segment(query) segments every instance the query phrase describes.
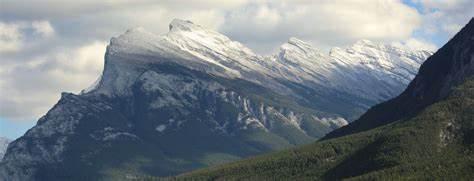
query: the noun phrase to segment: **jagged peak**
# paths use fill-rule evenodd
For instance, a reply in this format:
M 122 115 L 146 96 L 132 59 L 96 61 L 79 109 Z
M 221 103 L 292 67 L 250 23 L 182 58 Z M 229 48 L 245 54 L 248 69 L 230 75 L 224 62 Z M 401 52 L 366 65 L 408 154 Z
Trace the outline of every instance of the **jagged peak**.
M 366 49 L 375 49 L 385 51 L 388 49 L 395 49 L 407 51 L 414 51 L 403 45 L 399 46 L 394 46 L 393 43 L 391 43 L 377 42 L 366 39 L 362 39 L 355 42 L 355 43 L 345 49 L 350 52 L 355 51 L 363 51 Z
M 288 43 L 296 46 L 311 47 L 313 47 L 310 44 L 302 40 L 295 37 L 290 37 L 288 41 Z
M 281 46 L 282 49 L 288 49 L 290 47 L 296 47 L 304 51 L 311 50 L 318 50 L 315 48 L 310 44 L 302 40 L 295 37 L 290 37 L 286 43 Z
M 256 54 L 250 49 L 244 45 L 237 41 L 233 41 L 228 37 L 214 30 L 195 24 L 191 21 L 179 19 L 173 19 L 169 26 L 170 30 L 166 35 L 169 41 L 175 43 L 182 48 L 190 50 L 201 49 L 203 53 L 203 51 L 213 51 L 217 52 L 222 55 L 233 56 L 228 54 L 246 54 L 249 56 L 255 56 Z M 193 54 L 196 52 L 190 52 Z
M 289 56 L 286 54 L 297 54 L 301 56 L 304 55 L 308 57 L 311 57 L 316 55 L 323 56 L 325 55 L 318 49 L 314 47 L 310 44 L 302 40 L 295 37 L 290 37 L 287 42 L 281 45 L 280 48 L 279 56 Z
M 201 26 L 197 25 L 192 22 L 188 20 L 184 20 L 175 18 L 175 19 L 172 20 L 169 25 L 169 31 L 175 31 L 179 30 L 184 31 L 190 31 L 195 28 L 198 28 L 196 27 L 202 28 Z

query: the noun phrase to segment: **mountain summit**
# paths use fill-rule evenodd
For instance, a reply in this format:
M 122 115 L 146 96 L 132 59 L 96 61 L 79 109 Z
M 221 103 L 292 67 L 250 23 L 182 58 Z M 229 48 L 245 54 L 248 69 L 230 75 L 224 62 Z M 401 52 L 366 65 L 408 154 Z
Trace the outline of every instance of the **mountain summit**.
M 11 143 L 0 166 L 0 178 L 9 180 L 94 179 L 106 178 L 119 179 L 141 175 L 167 176 L 195 169 L 236 160 L 259 154 L 312 142 L 334 129 L 344 125 L 356 118 L 372 105 L 395 96 L 403 90 L 415 73 L 418 67 L 430 53 L 373 43 L 368 46 L 355 45 L 346 49 L 335 49 L 329 54 L 324 54 L 303 41 L 293 38 L 283 45 L 277 54 L 269 56 L 257 55 L 240 43 L 231 40 L 224 35 L 184 20 L 175 19 L 170 24 L 170 31 L 162 36 L 151 33 L 142 28 L 132 29 L 110 40 L 105 57 L 104 70 L 98 82 L 78 95 L 64 92 L 57 104 L 24 135 Z

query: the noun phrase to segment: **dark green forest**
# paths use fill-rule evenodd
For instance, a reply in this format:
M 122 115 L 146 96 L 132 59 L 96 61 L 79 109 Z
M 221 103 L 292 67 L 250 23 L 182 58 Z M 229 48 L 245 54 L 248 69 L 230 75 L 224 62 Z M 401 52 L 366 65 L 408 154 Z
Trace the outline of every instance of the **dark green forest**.
M 316 178 L 332 180 L 336 179 L 367 180 L 389 178 L 398 179 L 455 178 L 466 180 L 474 177 L 474 79 L 470 78 L 461 85 L 454 89 L 452 93 L 445 99 L 428 107 L 411 118 L 399 120 L 389 124 L 371 130 L 337 138 L 317 142 L 298 148 L 255 157 L 225 165 L 204 169 L 180 175 L 170 179 L 239 180 L 262 180 L 284 179 L 309 180 Z

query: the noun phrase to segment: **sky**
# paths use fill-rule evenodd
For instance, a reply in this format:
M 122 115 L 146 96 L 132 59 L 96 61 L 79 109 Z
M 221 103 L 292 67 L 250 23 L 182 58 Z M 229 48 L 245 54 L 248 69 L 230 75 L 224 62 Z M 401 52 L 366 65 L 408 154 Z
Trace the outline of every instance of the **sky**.
M 28 129 L 58 101 L 61 92 L 77 93 L 91 85 L 99 76 L 103 67 L 105 49 L 111 37 L 116 37 L 130 28 L 141 27 L 158 34 L 165 34 L 172 19 L 178 18 L 192 21 L 196 24 L 218 31 L 249 47 L 257 53 L 267 55 L 276 52 L 279 46 L 293 36 L 306 41 L 323 51 L 327 51 L 332 47 L 345 47 L 361 39 L 387 43 L 399 43 L 414 49 L 422 49 L 434 51 L 446 42 L 474 16 L 474 1 L 470 0 L 295 0 L 288 1 L 244 0 L 108 0 L 101 1 L 93 0 L 0 0 L 0 136 L 14 139 L 20 136 Z

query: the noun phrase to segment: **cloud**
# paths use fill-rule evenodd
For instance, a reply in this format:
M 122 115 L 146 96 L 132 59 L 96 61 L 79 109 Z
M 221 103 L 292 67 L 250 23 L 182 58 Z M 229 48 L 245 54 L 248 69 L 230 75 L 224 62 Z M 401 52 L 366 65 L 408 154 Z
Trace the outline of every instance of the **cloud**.
M 8 23 L 0 21 L 0 53 L 14 53 L 20 50 L 24 50 L 25 46 L 31 46 L 31 42 L 26 43 L 25 41 L 32 38 L 39 37 L 37 40 L 47 39 L 53 37 L 55 31 L 49 22 L 43 20 L 41 21 L 34 21 L 30 22 L 24 21 L 17 21 Z M 33 30 L 33 34 L 27 33 Z
M 34 120 L 46 112 L 52 105 L 58 101 L 61 92 L 77 92 L 82 89 L 86 88 L 86 86 L 93 83 L 100 73 L 103 67 L 103 60 L 106 44 L 106 42 L 94 42 L 77 48 L 66 48 L 54 53 L 50 53 L 36 57 L 32 60 L 26 63 L 10 64 L 6 67 L 0 68 L 0 77 L 2 77 L 0 84 L 1 95 L 0 98 L 0 117 L 10 120 Z
M 413 38 L 411 38 L 405 41 L 405 46 L 406 46 L 412 49 L 417 50 L 421 50 L 436 51 L 438 48 L 435 44 L 426 42 L 427 41 L 420 40 Z
M 22 39 L 23 37 L 20 31 L 20 26 L 17 24 L 9 24 L 0 22 L 0 53 L 5 52 L 11 52 L 18 51 L 20 48 L 22 44 Z
M 49 22 L 44 20 L 42 21 L 33 21 L 32 24 L 32 28 L 34 29 L 35 33 L 39 35 L 44 38 L 48 38 L 53 36 L 55 32 L 55 31 Z
M 421 11 L 422 25 L 418 29 L 418 36 L 427 39 L 431 39 L 437 43 L 438 45 L 442 45 L 459 31 L 474 15 L 474 1 L 470 0 L 413 0 L 413 2 L 418 4 L 423 7 Z
M 406 47 L 415 50 L 425 50 L 434 52 L 435 51 L 438 49 L 438 46 L 432 43 L 427 42 L 423 40 L 421 40 L 414 38 L 410 38 L 410 39 L 400 42 L 393 42 L 393 44 L 400 46 Z
M 235 11 L 230 12 L 225 21 L 225 26 L 221 27 L 223 31 L 230 36 L 245 43 L 251 44 L 253 48 L 261 47 L 259 42 L 264 42 L 273 41 L 274 46 L 278 46 L 277 42 L 282 42 L 293 36 L 312 42 L 317 45 L 329 47 L 334 46 L 343 46 L 363 38 L 378 41 L 388 41 L 401 40 L 409 38 L 414 29 L 421 23 L 421 19 L 417 11 L 398 1 L 388 0 L 370 0 L 368 1 L 296 1 L 292 3 L 280 1 L 266 1 L 249 4 Z M 272 48 L 260 52 L 269 52 Z

